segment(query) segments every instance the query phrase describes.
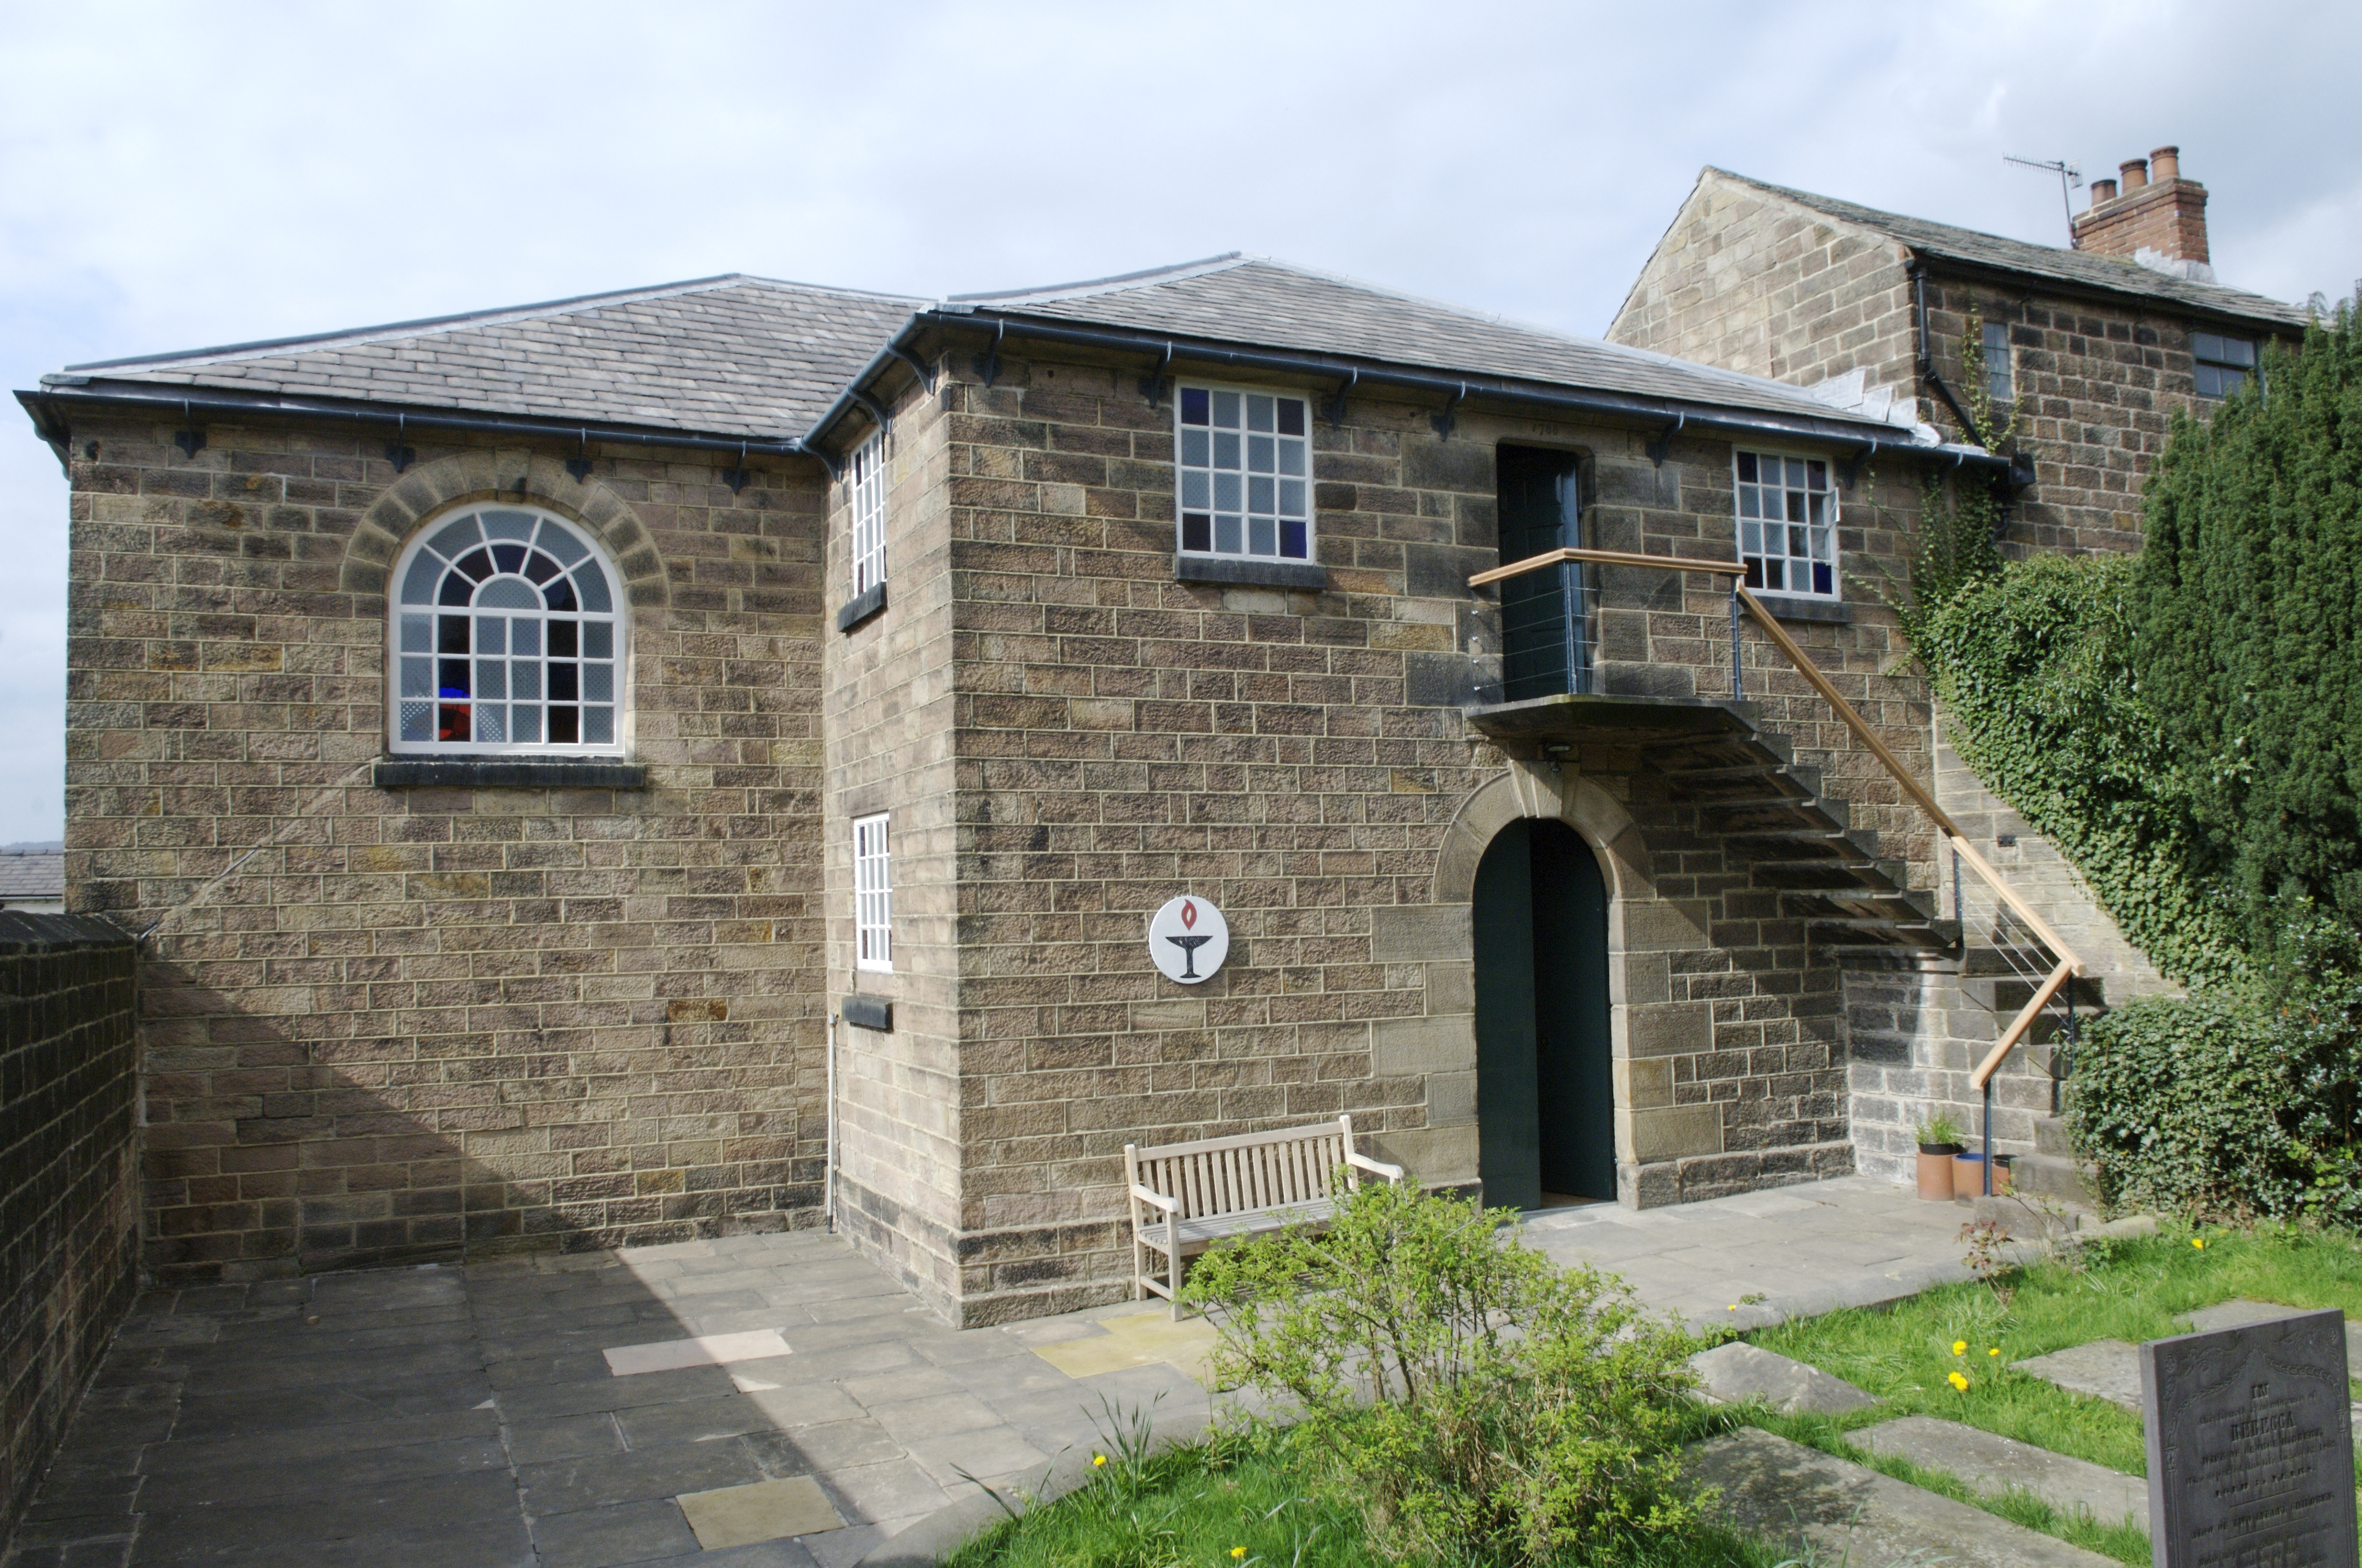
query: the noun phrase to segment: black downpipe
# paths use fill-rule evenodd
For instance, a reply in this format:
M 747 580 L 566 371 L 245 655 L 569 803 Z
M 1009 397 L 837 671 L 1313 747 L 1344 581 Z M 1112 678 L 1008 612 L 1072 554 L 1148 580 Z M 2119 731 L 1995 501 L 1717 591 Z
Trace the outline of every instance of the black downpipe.
M 1937 371 L 1932 351 L 1926 293 L 1926 275 L 1922 264 L 1915 256 L 1907 266 L 1914 291 L 1916 364 L 1920 375 L 1932 384 L 1958 422 L 1965 443 L 1976 444 L 1981 440 L 1981 432 L 1960 402 Z

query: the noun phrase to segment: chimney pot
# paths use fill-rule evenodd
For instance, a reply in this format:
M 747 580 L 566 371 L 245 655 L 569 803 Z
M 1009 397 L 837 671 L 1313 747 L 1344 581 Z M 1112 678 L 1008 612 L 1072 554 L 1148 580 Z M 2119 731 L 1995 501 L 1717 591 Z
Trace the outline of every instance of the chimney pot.
M 2158 183 L 2170 183 L 2180 178 L 2178 160 L 2179 148 L 2171 145 L 2155 149 L 2150 156 L 2153 181 Z
M 2095 208 L 2115 199 L 2117 193 L 2117 182 L 2111 179 L 2096 179 L 2091 184 L 2091 205 Z
M 2136 159 L 2124 161 L 2119 165 L 2124 192 L 2128 194 L 2146 186 L 2148 182 L 2147 163 L 2145 160 Z
M 2129 160 L 2120 165 L 2122 181 L 2097 178 L 2091 182 L 2091 209 L 2074 216 L 2071 227 L 2074 248 L 2092 253 L 2136 260 L 2146 251 L 2174 262 L 2210 263 L 2205 215 L 2208 194 L 2203 185 L 2180 174 L 2179 149 L 2170 145 L 2154 149 L 2150 160 Z

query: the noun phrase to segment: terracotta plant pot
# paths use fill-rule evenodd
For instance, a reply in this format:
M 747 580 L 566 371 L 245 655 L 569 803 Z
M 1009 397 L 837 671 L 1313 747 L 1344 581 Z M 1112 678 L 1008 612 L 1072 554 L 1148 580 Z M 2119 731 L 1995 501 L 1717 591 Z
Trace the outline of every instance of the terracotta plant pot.
M 2014 1155 L 1997 1154 L 1994 1158 L 1994 1166 L 1992 1174 L 1992 1191 L 1995 1196 L 2005 1195 L 2012 1188 Z
M 1971 1198 L 1985 1196 L 1983 1157 L 1981 1152 L 1963 1152 L 1954 1156 L 1952 1161 L 1953 1188 L 1955 1196 L 1961 1198 Z
M 1959 1151 L 1955 1144 L 1920 1144 L 1918 1148 L 1915 1171 L 1917 1198 L 1926 1200 L 1950 1201 L 1954 1196 L 1953 1157 Z

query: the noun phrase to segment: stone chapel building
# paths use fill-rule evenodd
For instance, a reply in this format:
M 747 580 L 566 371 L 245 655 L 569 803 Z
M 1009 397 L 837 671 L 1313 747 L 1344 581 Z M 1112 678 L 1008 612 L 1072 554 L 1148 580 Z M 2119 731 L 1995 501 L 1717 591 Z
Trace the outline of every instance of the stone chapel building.
M 1894 240 L 1711 171 L 1617 326 L 1689 357 L 1536 329 L 1276 261 L 1237 255 L 1067 287 L 933 302 L 731 276 L 469 315 L 70 368 L 18 397 L 72 478 L 67 905 L 141 932 L 148 1268 L 195 1280 L 834 1221 L 955 1323 L 984 1323 L 1114 1298 L 1128 1287 L 1121 1148 L 1351 1114 L 1370 1152 L 1501 1201 L 1664 1203 L 1892 1164 L 1891 1132 L 2003 1005 L 1966 1001 L 1927 816 L 1732 599 L 1739 576 L 1917 785 L 1937 776 L 1928 702 L 1873 584 L 1901 584 L 1922 475 L 2008 474 L 2013 458 L 1941 434 L 1890 351 L 1917 307 L 1870 274 Z M 2025 385 L 2103 341 L 2169 393 L 2190 374 L 2150 306 L 2008 298 Z M 2112 529 L 2121 475 L 2041 448 L 2017 513 L 2031 543 Z M 1713 223 L 1855 279 L 1827 308 L 1716 293 Z M 1175 984 L 1151 964 L 1144 922 L 1184 891 L 1222 909 L 1232 945 L 1213 979 Z M 1472 588 L 1470 577 L 1562 547 L 1723 565 L 1724 572 L 1586 561 Z M 2023 1146 L 2049 1082 L 2035 1060 L 2012 1065 L 2006 1135 Z M 1878 324 L 1881 349 L 1805 355 L 1844 313 Z

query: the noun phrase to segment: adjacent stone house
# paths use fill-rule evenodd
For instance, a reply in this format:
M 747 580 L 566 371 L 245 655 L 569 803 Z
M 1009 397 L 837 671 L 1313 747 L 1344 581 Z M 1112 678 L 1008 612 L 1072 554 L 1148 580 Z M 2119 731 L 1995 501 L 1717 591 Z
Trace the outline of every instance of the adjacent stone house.
M 1960 943 L 1938 910 L 1945 856 L 1911 793 L 1936 779 L 1928 705 L 1864 579 L 1899 580 L 1922 475 L 2003 471 L 2006 458 L 1941 436 L 1909 403 L 1835 402 L 1777 379 L 1532 328 L 1275 261 L 1235 256 L 1065 288 L 930 303 L 734 276 L 443 320 L 70 369 L 18 397 L 72 478 L 67 903 L 141 933 L 148 1267 L 183 1280 L 833 1220 L 958 1323 L 1109 1300 L 1126 1288 L 1121 1147 L 1350 1114 L 1374 1152 L 1504 1201 L 1666 1203 L 1856 1168 L 1853 1058 L 1917 1050 L 1950 1022 L 1861 1002 Z M 1150 959 L 1148 917 L 1184 893 L 1227 916 L 1229 958 L 1201 985 L 1166 979 Z M 1863 720 L 1857 734 L 1732 598 L 1735 576 Z M 1622 554 L 1474 586 L 1470 578 L 1565 547 Z
M 2309 312 L 2219 283 L 2211 266 L 2204 186 L 2181 175 L 2179 148 L 2163 146 L 2092 184 L 2090 207 L 2071 219 L 2072 248 L 2051 248 L 1947 226 L 1705 168 L 1632 288 L 1607 335 L 1615 341 L 1791 382 L 1838 406 L 1923 422 L 1970 439 L 1981 418 L 2013 464 L 2003 544 L 2007 553 L 2137 549 L 2141 490 L 2179 411 L 2198 414 L 2257 374 L 2262 347 L 2301 337 Z M 1910 1149 L 1910 1122 L 1934 1107 L 1976 1115 L 1966 1075 L 1993 1013 L 2025 996 L 2023 985 L 1980 976 L 1956 954 L 1890 956 L 1893 977 L 1882 987 L 1857 966 L 1851 1097 L 1857 1154 L 1867 1168 L 1899 1170 Z M 2062 856 L 1979 782 L 1945 741 L 1939 716 L 1926 745 L 1937 760 L 1936 799 L 2077 948 L 2089 979 L 2081 999 L 2097 1007 L 2167 985 L 2099 907 Z M 2007 1150 L 2031 1148 L 2033 1101 L 2022 1082 L 1996 1121 Z

